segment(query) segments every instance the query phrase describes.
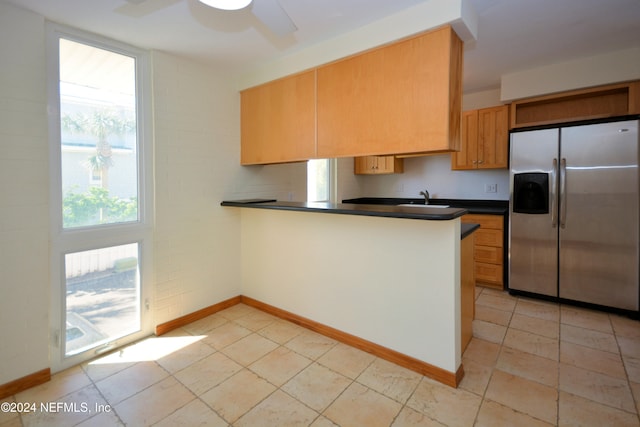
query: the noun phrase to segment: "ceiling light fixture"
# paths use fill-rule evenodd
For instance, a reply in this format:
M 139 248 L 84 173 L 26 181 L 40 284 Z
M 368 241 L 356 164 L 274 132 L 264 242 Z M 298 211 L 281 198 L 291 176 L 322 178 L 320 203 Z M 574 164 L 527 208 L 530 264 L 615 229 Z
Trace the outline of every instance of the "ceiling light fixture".
M 252 0 L 198 0 L 202 3 L 211 7 L 224 10 L 237 10 L 242 9 L 246 7 L 250 4 Z

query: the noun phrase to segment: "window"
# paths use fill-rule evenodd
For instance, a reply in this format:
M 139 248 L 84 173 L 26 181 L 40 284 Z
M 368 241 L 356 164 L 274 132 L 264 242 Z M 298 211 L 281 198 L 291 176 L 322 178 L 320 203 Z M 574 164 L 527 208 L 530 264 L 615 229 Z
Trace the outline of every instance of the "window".
M 140 330 L 140 293 L 138 263 L 139 244 L 133 243 L 118 246 L 65 254 L 66 304 L 65 355 L 70 356 Z
M 153 329 L 148 314 L 150 303 L 144 280 L 151 256 L 151 206 L 152 184 L 150 144 L 145 144 L 150 120 L 146 120 L 149 102 L 146 96 L 150 80 L 147 75 L 146 54 L 135 48 L 51 23 L 48 27 L 50 128 L 51 142 L 51 230 L 52 308 L 51 321 L 54 338 L 51 349 L 52 370 L 57 371 L 93 357 L 97 354 L 148 335 Z
M 308 161 L 307 168 L 307 201 L 313 202 L 320 201 L 333 201 L 335 197 L 335 192 L 334 188 L 335 182 L 335 177 L 334 179 L 336 159 L 316 159 Z
M 60 37 L 59 51 L 60 95 L 60 145 L 63 210 L 63 228 L 69 228 L 138 220 L 138 166 L 136 136 L 136 89 L 135 58 L 130 56 Z M 91 178 L 86 181 L 86 170 Z

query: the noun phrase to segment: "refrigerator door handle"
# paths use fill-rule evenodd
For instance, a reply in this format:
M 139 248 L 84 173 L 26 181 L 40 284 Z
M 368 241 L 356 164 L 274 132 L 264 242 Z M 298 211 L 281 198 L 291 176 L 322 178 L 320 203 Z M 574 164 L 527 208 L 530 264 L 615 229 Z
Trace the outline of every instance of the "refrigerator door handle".
M 560 164 L 560 195 L 559 199 L 560 211 L 560 227 L 565 229 L 566 223 L 566 213 L 567 209 L 566 196 L 566 158 L 562 158 Z
M 557 203 L 557 198 L 556 194 L 557 188 L 558 161 L 558 159 L 554 157 L 553 162 L 550 184 L 551 189 L 549 197 L 551 200 L 551 212 L 552 228 L 556 228 L 558 221 L 558 215 L 556 203 Z

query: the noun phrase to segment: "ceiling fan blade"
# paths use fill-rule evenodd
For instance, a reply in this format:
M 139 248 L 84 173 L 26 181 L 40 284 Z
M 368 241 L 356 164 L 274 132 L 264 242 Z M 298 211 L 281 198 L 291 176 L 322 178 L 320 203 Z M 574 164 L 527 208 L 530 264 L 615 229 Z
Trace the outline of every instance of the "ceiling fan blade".
M 115 9 L 114 12 L 134 18 L 140 18 L 161 10 L 181 1 L 182 0 L 126 0 L 125 4 Z
M 251 12 L 270 29 L 274 33 L 279 36 L 285 36 L 297 30 L 298 29 L 289 16 L 277 0 L 253 0 Z

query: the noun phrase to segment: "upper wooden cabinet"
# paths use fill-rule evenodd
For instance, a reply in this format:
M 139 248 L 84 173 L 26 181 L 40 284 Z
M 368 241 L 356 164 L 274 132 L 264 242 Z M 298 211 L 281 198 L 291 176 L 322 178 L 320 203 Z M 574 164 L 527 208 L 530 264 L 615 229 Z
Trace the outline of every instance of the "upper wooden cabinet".
M 316 106 L 315 91 L 315 69 L 241 91 L 241 165 L 303 161 L 316 157 L 316 145 L 315 110 Z
M 365 156 L 363 157 L 356 157 L 354 160 L 354 173 L 362 175 L 404 173 L 404 164 L 403 159 L 396 158 L 395 156 Z
M 620 83 L 577 90 L 518 100 L 511 103 L 511 128 L 518 128 L 530 126 L 554 124 L 591 119 L 597 119 L 628 115 L 640 114 L 640 81 L 631 81 L 633 82 Z
M 455 170 L 484 169 L 493 169 L 508 168 L 508 143 L 509 105 L 462 112 L 461 142 L 460 151 L 452 153 L 451 162 L 451 168 Z
M 478 131 L 478 110 L 462 111 L 461 120 L 461 138 L 460 151 L 451 153 L 451 169 L 456 170 L 477 169 L 477 153 Z
M 313 158 L 326 158 L 444 152 L 458 150 L 460 141 L 460 121 L 462 82 L 462 62 L 463 44 L 450 27 L 446 26 L 423 34 L 361 53 L 312 70 L 241 91 L 241 163 L 246 165 L 301 161 Z
M 451 151 L 459 148 L 462 81 L 462 58 L 463 44 L 451 27 L 447 26 L 412 38 L 365 52 L 318 68 L 317 83 L 318 157 L 334 157 Z

